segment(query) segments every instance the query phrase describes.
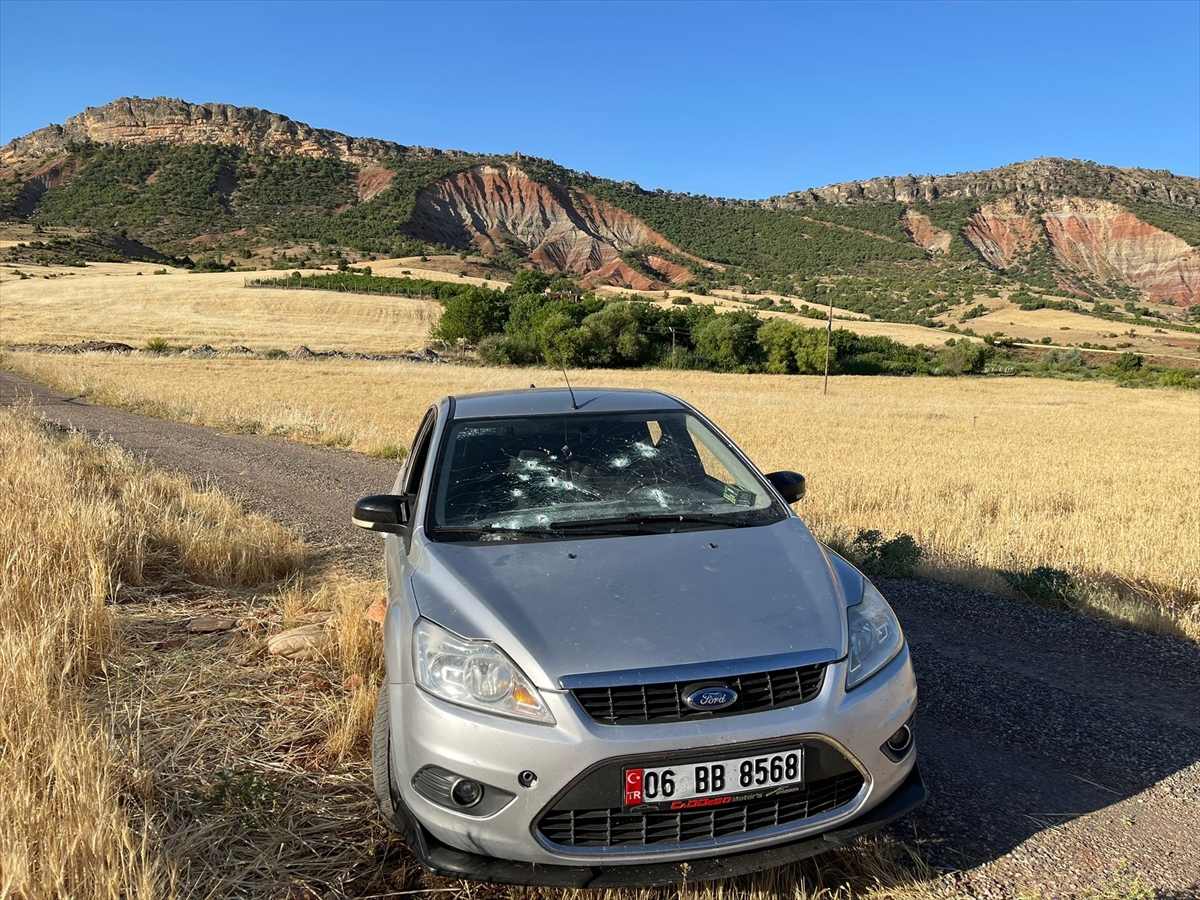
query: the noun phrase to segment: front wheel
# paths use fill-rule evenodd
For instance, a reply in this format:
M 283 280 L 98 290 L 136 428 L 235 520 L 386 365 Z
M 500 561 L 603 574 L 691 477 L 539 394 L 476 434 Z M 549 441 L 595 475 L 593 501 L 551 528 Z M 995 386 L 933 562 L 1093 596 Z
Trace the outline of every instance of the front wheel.
M 390 741 L 390 706 L 388 698 L 388 688 L 386 683 L 381 686 L 376 708 L 373 728 L 371 760 L 373 784 L 377 805 L 383 818 L 395 831 L 403 831 L 396 812 L 396 794 L 391 774 Z

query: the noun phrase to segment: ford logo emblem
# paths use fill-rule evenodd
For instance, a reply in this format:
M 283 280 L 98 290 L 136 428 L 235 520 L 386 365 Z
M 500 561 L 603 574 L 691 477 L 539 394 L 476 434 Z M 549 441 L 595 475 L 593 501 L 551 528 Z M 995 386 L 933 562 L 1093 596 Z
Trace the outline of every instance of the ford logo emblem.
M 723 709 L 735 703 L 738 698 L 738 692 L 724 685 L 702 685 L 684 687 L 683 694 L 684 703 L 692 709 L 703 711 L 714 711 Z

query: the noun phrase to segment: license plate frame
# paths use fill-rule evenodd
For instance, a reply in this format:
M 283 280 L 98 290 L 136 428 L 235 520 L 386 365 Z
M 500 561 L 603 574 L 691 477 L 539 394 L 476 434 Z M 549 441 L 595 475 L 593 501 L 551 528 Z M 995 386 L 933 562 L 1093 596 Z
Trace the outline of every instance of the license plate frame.
M 765 752 L 713 759 L 711 754 L 658 765 L 627 765 L 622 768 L 623 808 L 627 811 L 681 810 L 717 807 L 777 794 L 794 792 L 803 788 L 805 775 L 805 745 L 798 744 Z M 749 784 L 746 777 L 745 765 L 749 765 Z

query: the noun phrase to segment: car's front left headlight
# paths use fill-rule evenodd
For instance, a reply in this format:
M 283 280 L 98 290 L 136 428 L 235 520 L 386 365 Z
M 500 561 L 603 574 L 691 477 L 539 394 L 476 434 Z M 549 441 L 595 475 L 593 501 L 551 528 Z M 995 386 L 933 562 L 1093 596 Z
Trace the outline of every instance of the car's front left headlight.
M 849 664 L 846 683 L 847 690 L 860 684 L 888 664 L 901 650 L 904 640 L 897 618 L 887 602 L 876 588 L 865 579 L 861 601 L 847 608 L 849 632 Z
M 414 667 L 417 684 L 432 694 L 453 703 L 491 713 L 554 725 L 555 720 L 538 691 L 515 663 L 492 642 L 464 639 L 426 619 L 419 619 L 414 629 Z

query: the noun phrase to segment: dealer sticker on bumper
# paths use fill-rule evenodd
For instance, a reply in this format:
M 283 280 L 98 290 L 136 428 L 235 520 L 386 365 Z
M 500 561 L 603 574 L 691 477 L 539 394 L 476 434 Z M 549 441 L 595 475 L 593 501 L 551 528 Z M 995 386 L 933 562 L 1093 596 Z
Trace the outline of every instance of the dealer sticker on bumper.
M 798 748 L 762 755 L 696 763 L 685 763 L 655 768 L 629 768 L 624 771 L 624 802 L 626 807 L 667 804 L 673 809 L 723 805 L 735 801 L 741 795 L 758 793 L 803 783 L 803 749 Z

